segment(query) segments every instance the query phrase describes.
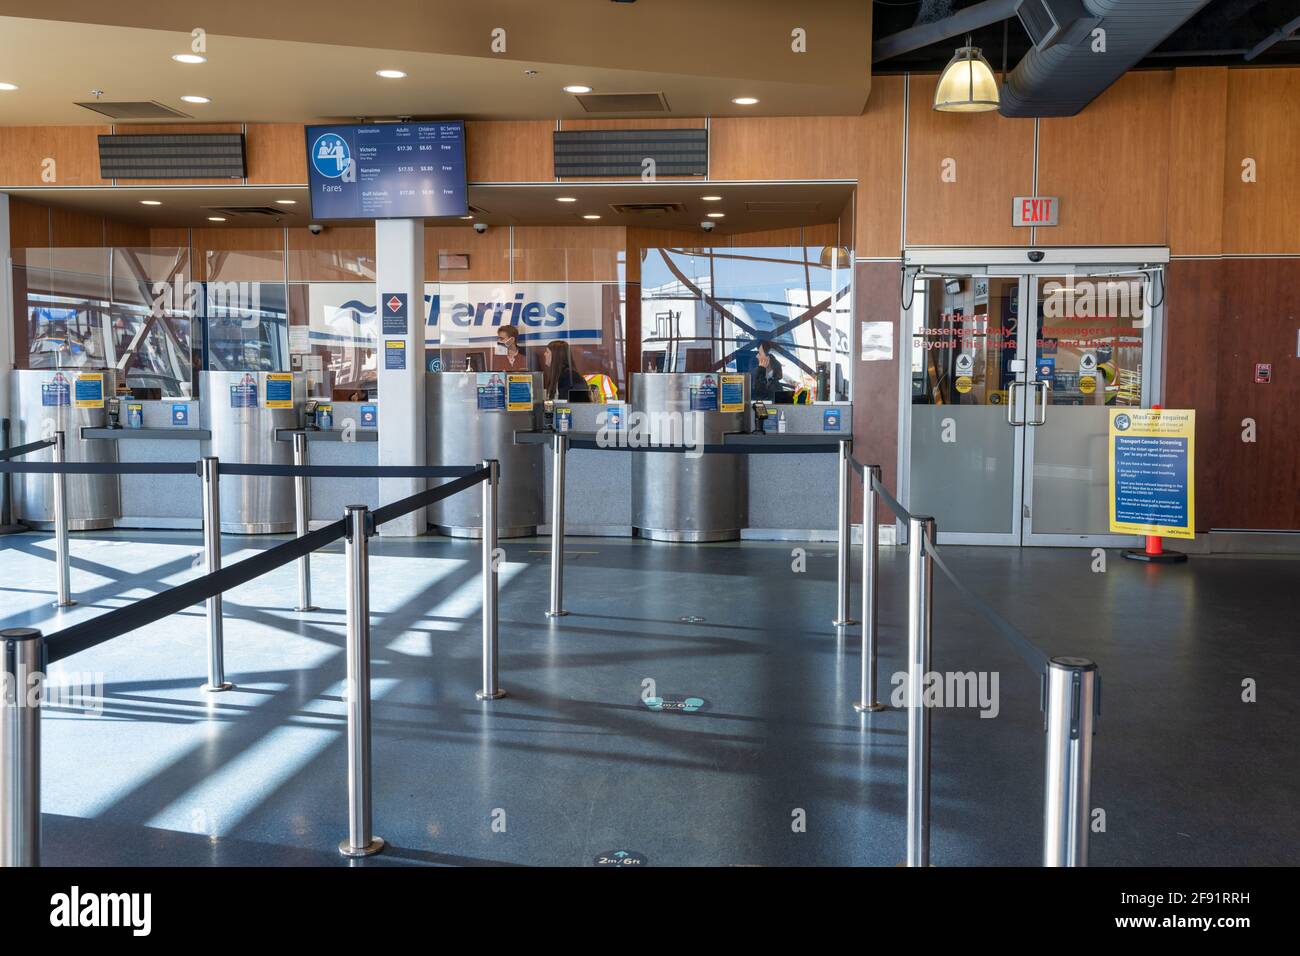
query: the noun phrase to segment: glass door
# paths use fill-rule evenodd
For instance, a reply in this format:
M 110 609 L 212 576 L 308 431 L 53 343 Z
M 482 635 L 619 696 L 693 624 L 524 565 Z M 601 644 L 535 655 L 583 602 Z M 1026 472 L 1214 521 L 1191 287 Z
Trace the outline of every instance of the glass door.
M 1113 407 L 1150 407 L 1153 309 L 1148 300 L 1148 282 L 1145 274 L 1095 270 L 1064 276 L 1038 275 L 1027 277 L 1037 323 L 1034 335 L 1023 336 L 1030 364 L 1028 422 L 1024 429 L 1025 457 L 1023 544 L 1043 545 L 1131 546 L 1139 543 L 1135 537 L 1109 534 L 1107 510 L 1109 409 Z

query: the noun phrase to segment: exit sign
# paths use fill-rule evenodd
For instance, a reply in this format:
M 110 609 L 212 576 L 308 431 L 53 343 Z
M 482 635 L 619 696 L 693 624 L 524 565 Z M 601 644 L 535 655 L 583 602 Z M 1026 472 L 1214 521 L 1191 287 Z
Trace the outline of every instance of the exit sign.
M 1057 226 L 1059 221 L 1059 197 L 1014 197 L 1013 202 L 1013 226 L 1020 227 L 1045 226 Z

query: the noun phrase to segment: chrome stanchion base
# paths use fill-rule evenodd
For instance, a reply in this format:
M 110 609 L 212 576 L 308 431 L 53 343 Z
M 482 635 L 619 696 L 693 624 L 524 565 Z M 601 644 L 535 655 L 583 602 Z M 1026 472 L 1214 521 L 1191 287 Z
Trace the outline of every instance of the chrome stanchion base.
M 201 691 L 207 693 L 215 693 L 228 691 L 234 689 L 233 683 L 229 682 L 224 682 L 215 686 L 206 682 L 199 687 Z
M 479 690 L 475 692 L 475 698 L 481 701 L 500 699 L 506 697 L 506 692 L 502 689 L 498 688 L 497 690 L 491 692 L 483 690 Z
M 70 600 L 66 602 L 60 602 L 58 601 L 52 602 L 52 607 L 58 608 L 75 606 L 78 602 L 75 600 Z
M 377 854 L 385 848 L 384 838 L 374 837 L 368 845 L 361 847 L 354 847 L 346 840 L 339 843 L 338 848 L 341 855 L 348 858 L 361 858 Z
M 320 609 L 317 605 L 308 605 L 307 606 L 295 607 L 293 610 L 300 613 L 305 612 L 316 611 Z
M 565 616 L 569 615 L 571 613 L 566 610 L 552 611 L 549 610 L 543 613 L 550 618 Z
M 850 618 L 842 621 L 838 620 L 832 620 L 833 626 L 842 627 L 855 625 L 859 623 L 857 620 Z
M 860 713 L 871 712 L 878 712 L 886 709 L 885 705 L 878 702 L 874 702 L 870 704 L 865 704 L 860 701 L 855 701 L 852 706 L 854 710 Z

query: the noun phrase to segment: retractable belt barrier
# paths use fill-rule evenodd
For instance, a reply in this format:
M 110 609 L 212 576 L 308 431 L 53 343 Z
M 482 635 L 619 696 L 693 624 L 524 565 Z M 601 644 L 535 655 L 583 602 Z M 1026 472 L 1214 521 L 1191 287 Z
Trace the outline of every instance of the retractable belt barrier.
M 220 474 L 236 476 L 275 477 L 406 478 L 458 478 L 477 470 L 470 466 L 354 466 L 249 464 L 220 462 L 219 467 Z M 184 475 L 201 476 L 202 462 L 30 462 L 0 461 L 0 473 L 156 475 Z M 42 442 L 39 447 L 55 444 Z
M 9 460 L 47 447 L 51 447 L 56 444 L 56 440 L 52 439 L 41 440 L 10 448 L 0 450 L 0 460 Z

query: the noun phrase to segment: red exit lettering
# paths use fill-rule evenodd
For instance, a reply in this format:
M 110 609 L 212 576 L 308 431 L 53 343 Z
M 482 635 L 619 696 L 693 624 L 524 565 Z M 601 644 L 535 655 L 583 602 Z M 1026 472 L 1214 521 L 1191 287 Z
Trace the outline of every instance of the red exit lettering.
M 1037 223 L 1050 221 L 1052 217 L 1052 198 L 1027 198 L 1022 201 L 1022 219 L 1027 222 Z

